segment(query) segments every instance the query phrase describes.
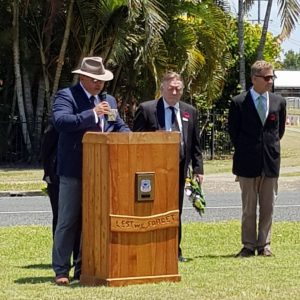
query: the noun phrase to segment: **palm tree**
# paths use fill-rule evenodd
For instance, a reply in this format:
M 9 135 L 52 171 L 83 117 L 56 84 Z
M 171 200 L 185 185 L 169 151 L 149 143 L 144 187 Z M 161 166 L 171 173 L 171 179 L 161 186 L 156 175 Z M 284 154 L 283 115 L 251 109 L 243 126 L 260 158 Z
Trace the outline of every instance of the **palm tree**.
M 270 16 L 272 5 L 273 0 L 268 0 L 266 12 L 262 29 L 262 32 L 260 42 L 257 51 L 257 60 L 259 60 L 263 59 L 263 51 L 265 46 L 266 38 L 268 27 Z
M 14 0 L 13 3 L 13 49 L 14 61 L 15 81 L 15 85 L 17 96 L 17 100 L 19 112 L 21 123 L 22 132 L 25 145 L 28 153 L 30 154 L 32 153 L 32 149 L 27 123 L 24 104 L 23 99 L 23 88 L 21 75 L 20 58 L 20 45 L 19 41 L 20 37 L 19 30 L 19 0 Z
M 282 30 L 278 38 L 279 43 L 280 42 L 287 38 L 295 27 L 299 19 L 300 13 L 300 6 L 298 0 L 278 0 L 280 8 L 278 14 L 281 15 L 281 20 Z M 245 12 L 250 10 L 255 0 L 239 0 L 238 11 L 238 32 L 239 40 L 240 74 L 239 72 L 240 80 L 240 85 L 242 90 L 246 90 L 245 70 L 244 47 L 244 37 L 243 28 L 244 16 Z M 273 0 L 268 0 L 267 7 L 264 19 L 262 30 L 261 37 L 259 45 L 257 49 L 257 60 L 263 59 L 264 56 L 263 53 L 266 41 L 272 5 Z
M 19 72 L 25 65 L 27 73 L 26 90 L 32 92 L 31 97 L 28 92 L 28 107 L 34 103 L 33 113 L 36 122 L 40 122 L 43 112 L 50 113 L 50 96 L 60 87 L 68 86 L 72 80 L 71 70 L 81 61 L 82 56 L 91 55 L 99 55 L 103 57 L 107 66 L 114 72 L 114 79 L 107 88 L 120 100 L 124 110 L 128 105 L 132 111 L 135 103 L 155 96 L 155 92 L 159 90 L 159 81 L 163 73 L 168 69 L 176 70 L 184 75 L 188 97 L 197 93 L 210 102 L 222 89 L 227 58 L 226 31 L 226 17 L 223 11 L 210 0 L 199 1 L 135 0 L 93 0 L 89 1 L 77 0 L 62 1 L 56 0 L 22 2 L 23 11 L 21 16 L 22 26 L 21 39 L 26 47 L 19 47 L 17 43 L 14 44 L 15 61 L 16 83 L 20 84 L 17 90 L 20 115 L 26 119 L 26 109 L 22 110 L 23 90 Z M 41 126 L 35 126 L 35 132 L 30 134 L 38 143 L 40 139 Z
M 243 0 L 239 0 L 238 11 L 238 37 L 239 45 L 238 49 L 239 53 L 239 82 L 241 90 L 241 91 L 245 91 L 246 89 L 246 84 L 245 65 L 244 44 L 244 18 L 245 10 Z
M 52 91 L 51 103 L 52 105 L 53 98 L 58 89 L 61 74 L 64 61 L 69 38 L 72 24 L 73 8 L 75 0 L 70 0 L 67 9 L 66 22 L 64 34 L 59 54 L 57 61 L 57 66 L 54 79 Z M 52 107 L 52 106 L 53 105 L 49 106 Z
M 226 42 L 226 30 L 228 18 L 225 12 L 212 1 L 174 1 L 163 1 L 166 9 L 165 10 L 169 20 L 169 27 L 164 37 L 165 48 L 160 48 L 167 53 L 167 65 L 162 65 L 163 68 L 156 73 L 160 74 L 164 71 L 166 67 L 178 70 L 184 77 L 186 86 L 187 98 L 193 98 L 194 94 L 202 95 L 209 104 L 220 95 L 223 86 L 226 67 L 228 60 L 228 48 Z M 157 55 L 154 57 L 162 57 Z
M 133 100 L 138 97 L 139 84 L 137 82 L 142 73 L 142 69 L 152 66 L 151 70 L 151 74 L 155 74 L 155 64 L 149 63 L 155 54 L 154 49 L 163 42 L 162 35 L 166 31 L 167 25 L 166 16 L 163 11 L 160 3 L 156 0 L 151 0 L 147 1 L 139 0 L 132 1 L 128 0 L 111 0 L 89 1 L 77 0 L 74 21 L 74 25 L 72 30 L 73 42 L 77 51 L 77 58 L 76 63 L 79 64 L 83 56 L 90 55 L 100 55 L 104 60 L 107 66 L 114 71 L 114 80 L 109 83 L 108 89 L 122 100 L 122 107 L 132 106 Z M 75 76 L 74 81 L 78 80 Z M 140 89 L 144 91 L 148 89 Z
M 280 16 L 282 30 L 278 37 L 278 41 L 281 42 L 290 36 L 291 33 L 294 29 L 296 25 L 299 21 L 300 13 L 300 5 L 299 0 L 278 0 L 279 11 L 278 12 L 278 16 Z M 268 0 L 267 7 L 262 28 L 262 33 L 260 43 L 257 50 L 257 59 L 263 59 L 263 54 L 270 17 L 273 1 L 274 0 Z M 249 10 L 252 6 L 255 0 L 246 0 L 247 5 Z

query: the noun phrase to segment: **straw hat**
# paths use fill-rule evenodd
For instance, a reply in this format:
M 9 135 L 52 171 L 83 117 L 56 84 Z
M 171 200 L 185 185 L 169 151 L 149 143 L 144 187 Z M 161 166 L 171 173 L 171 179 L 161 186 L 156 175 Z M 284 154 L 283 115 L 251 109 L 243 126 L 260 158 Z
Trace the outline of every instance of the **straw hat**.
M 79 69 L 72 71 L 72 73 L 85 75 L 94 79 L 104 81 L 109 81 L 113 79 L 113 73 L 110 71 L 105 69 L 101 57 L 84 57 L 82 61 L 80 69 Z

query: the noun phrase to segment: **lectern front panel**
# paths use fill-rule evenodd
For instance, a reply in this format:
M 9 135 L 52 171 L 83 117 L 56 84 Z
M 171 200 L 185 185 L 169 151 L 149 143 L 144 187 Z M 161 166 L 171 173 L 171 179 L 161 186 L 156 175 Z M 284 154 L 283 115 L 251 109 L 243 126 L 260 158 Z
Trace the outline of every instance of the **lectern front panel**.
M 159 282 L 164 280 L 171 281 L 179 281 L 178 268 L 178 226 L 179 222 L 178 199 L 179 133 L 172 132 L 155 132 L 151 133 L 87 133 L 84 138 L 83 193 L 83 254 L 81 284 L 103 284 L 111 286 L 116 286 L 134 283 Z M 150 172 L 155 186 L 151 201 L 137 201 L 137 174 L 143 174 Z M 150 188 L 146 178 L 142 189 L 146 191 Z

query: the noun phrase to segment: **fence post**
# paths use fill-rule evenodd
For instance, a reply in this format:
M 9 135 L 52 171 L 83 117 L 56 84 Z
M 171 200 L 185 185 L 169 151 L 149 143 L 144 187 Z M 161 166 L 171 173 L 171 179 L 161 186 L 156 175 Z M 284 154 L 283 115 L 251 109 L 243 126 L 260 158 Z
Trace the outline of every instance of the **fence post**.
M 214 147 L 215 143 L 214 138 L 214 129 L 215 119 L 215 115 L 216 114 L 212 113 L 212 119 L 211 134 L 211 160 L 214 160 L 214 155 L 215 151 Z

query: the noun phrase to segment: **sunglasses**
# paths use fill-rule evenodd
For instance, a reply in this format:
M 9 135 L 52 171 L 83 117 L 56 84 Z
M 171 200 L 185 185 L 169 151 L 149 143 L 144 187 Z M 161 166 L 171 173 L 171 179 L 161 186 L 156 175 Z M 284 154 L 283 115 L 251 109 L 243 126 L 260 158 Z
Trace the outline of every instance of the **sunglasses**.
M 271 78 L 273 80 L 277 78 L 276 77 L 275 75 L 269 75 L 265 76 L 259 75 L 254 75 L 255 77 L 259 77 L 265 79 L 263 80 L 267 82 L 270 81 Z

